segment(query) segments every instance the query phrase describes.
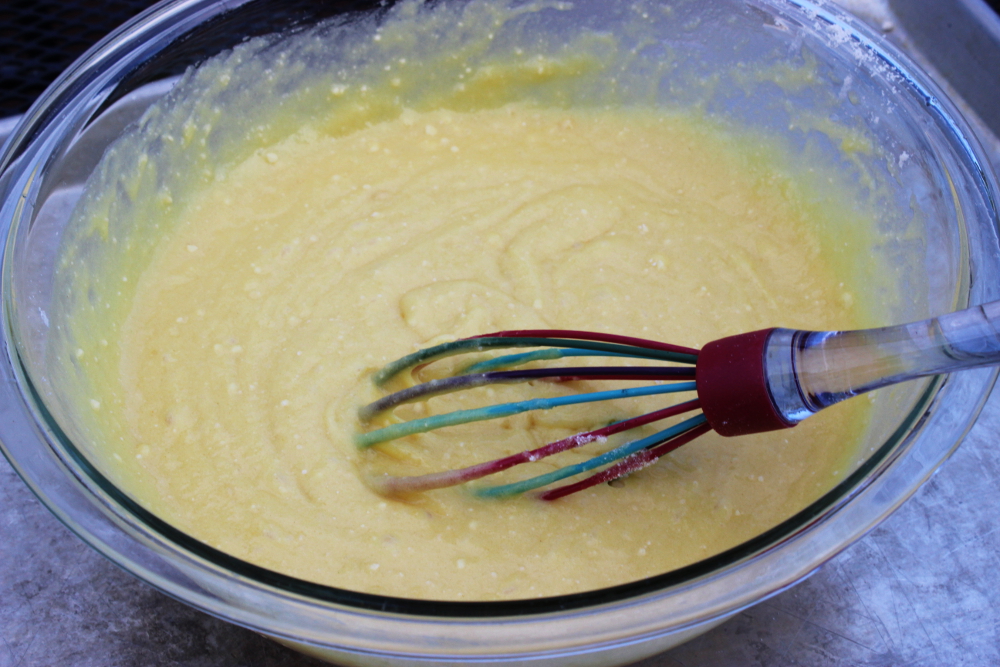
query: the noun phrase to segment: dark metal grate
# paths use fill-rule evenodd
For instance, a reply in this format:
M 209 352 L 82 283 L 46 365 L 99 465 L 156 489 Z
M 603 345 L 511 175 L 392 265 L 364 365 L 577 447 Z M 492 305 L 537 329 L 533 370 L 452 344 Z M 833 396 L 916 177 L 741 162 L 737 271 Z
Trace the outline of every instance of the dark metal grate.
M 152 4 L 152 0 L 1 0 L 0 5 L 0 118 L 23 113 L 51 82 L 70 64 L 86 50 L 112 30 Z

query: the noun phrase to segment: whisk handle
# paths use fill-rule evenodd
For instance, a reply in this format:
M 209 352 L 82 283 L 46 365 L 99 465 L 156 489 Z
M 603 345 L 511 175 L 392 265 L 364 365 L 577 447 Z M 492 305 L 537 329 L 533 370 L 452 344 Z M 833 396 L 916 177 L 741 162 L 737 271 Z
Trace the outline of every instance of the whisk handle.
M 914 323 L 866 330 L 813 332 L 778 328 L 738 335 L 709 343 L 701 350 L 696 367 L 698 397 L 710 425 L 721 435 L 742 435 L 789 427 L 832 404 L 882 387 L 920 377 L 1000 364 L 1000 300 Z
M 766 329 L 716 340 L 704 346 L 700 352 L 696 366 L 696 384 L 699 403 L 710 426 L 721 435 L 730 436 L 777 430 L 790 427 L 796 423 L 785 418 L 772 397 L 768 382 L 766 350 L 769 341 L 776 329 Z
M 890 327 L 853 331 L 783 333 L 780 329 L 772 335 L 768 345 L 788 346 L 791 353 L 791 364 L 801 401 L 802 418 L 841 400 L 885 386 L 921 377 L 986 366 L 1000 364 L 1000 301 L 989 303 L 918 322 Z M 777 375 L 788 372 L 776 366 L 768 372 Z

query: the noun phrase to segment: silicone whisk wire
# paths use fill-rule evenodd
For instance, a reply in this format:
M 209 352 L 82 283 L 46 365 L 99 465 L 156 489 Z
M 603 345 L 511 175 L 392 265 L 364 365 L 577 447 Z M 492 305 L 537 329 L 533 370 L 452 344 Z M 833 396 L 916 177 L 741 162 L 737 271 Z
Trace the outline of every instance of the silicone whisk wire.
M 553 455 L 597 441 L 605 440 L 610 436 L 698 409 L 700 403 L 696 399 L 637 417 L 619 421 L 602 428 L 568 437 L 532 450 L 528 450 L 464 468 L 412 476 L 395 476 L 387 475 L 371 478 L 368 482 L 380 492 L 389 495 L 407 494 L 458 485 L 499 473 L 520 464 L 535 462 Z
M 473 493 L 480 498 L 503 498 L 521 494 L 625 458 L 640 451 L 661 444 L 707 422 L 703 414 L 699 414 L 669 428 L 647 437 L 624 444 L 603 454 L 582 462 L 564 467 L 545 474 L 509 484 L 473 489 Z
M 472 352 L 482 352 L 490 349 L 524 347 L 550 347 L 618 353 L 631 357 L 694 364 L 697 359 L 697 350 L 629 337 L 591 334 L 590 338 L 566 339 L 555 337 L 515 336 L 516 332 L 499 332 L 488 336 L 462 339 L 420 350 L 390 363 L 374 374 L 373 379 L 376 386 L 381 386 L 405 370 L 450 356 Z M 556 333 L 555 330 L 538 330 L 530 333 Z M 568 335 L 578 334 L 582 336 L 585 332 L 565 331 Z
M 458 411 L 402 422 L 364 433 L 355 434 L 355 444 L 362 449 L 384 442 L 445 427 L 479 421 L 503 418 L 530 411 L 551 409 L 557 407 L 618 399 L 676 393 L 696 390 L 694 381 L 669 385 L 657 385 L 547 398 L 539 398 L 516 402 Z
M 554 397 L 538 398 L 451 412 L 394 423 L 355 435 L 355 444 L 362 449 L 401 438 L 461 424 L 512 416 L 520 413 L 602 401 L 689 392 L 696 389 L 694 369 L 699 353 L 694 349 L 626 336 L 566 330 L 512 330 L 450 342 L 420 350 L 386 365 L 372 377 L 376 386 L 383 386 L 399 374 L 454 355 L 515 348 L 541 348 L 527 352 L 503 355 L 473 362 L 452 375 L 411 386 L 378 399 L 358 411 L 363 425 L 403 404 L 424 400 L 443 394 L 497 384 L 521 382 L 566 382 L 584 380 L 652 381 L 658 384 Z M 587 460 L 514 483 L 472 488 L 473 494 L 485 498 L 503 498 L 521 494 L 606 466 L 603 470 L 578 481 L 543 492 L 539 497 L 548 501 L 630 473 L 649 465 L 661 456 L 709 430 L 704 415 L 699 414 L 649 436 L 633 440 Z M 569 437 L 538 448 L 459 469 L 409 476 L 374 476 L 369 481 L 376 490 L 386 494 L 404 494 L 462 484 L 577 447 L 699 408 L 696 399 Z M 603 356 L 685 364 L 680 366 L 600 366 L 517 368 L 535 362 L 594 356 Z

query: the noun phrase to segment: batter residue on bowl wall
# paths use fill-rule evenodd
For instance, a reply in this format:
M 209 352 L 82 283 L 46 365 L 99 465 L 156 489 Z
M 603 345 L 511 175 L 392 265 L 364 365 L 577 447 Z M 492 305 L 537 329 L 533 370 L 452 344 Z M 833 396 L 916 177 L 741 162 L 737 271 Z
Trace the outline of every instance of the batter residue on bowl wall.
M 579 105 L 521 95 L 535 84 L 564 92 L 605 67 L 591 56 L 610 45 L 588 33 L 559 57 L 534 61 L 534 76 L 513 49 L 461 80 L 490 80 L 479 92 L 428 83 L 418 105 L 399 100 L 402 40 L 383 64 L 324 82 L 329 112 L 314 117 L 308 91 L 275 103 L 241 135 L 219 142 L 210 128 L 238 110 L 212 103 L 211 88 L 225 89 L 259 45 L 251 44 L 189 76 L 183 95 L 205 95 L 197 103 L 153 110 L 134 136 L 109 153 L 106 163 L 129 159 L 140 166 L 128 196 L 145 214 L 123 242 L 114 231 L 122 213 L 103 203 L 100 178 L 78 212 L 82 238 L 135 248 L 94 268 L 69 249 L 63 270 L 81 285 L 119 285 L 101 301 L 77 306 L 67 319 L 102 461 L 116 480 L 156 514 L 195 537 L 247 561 L 307 580 L 365 592 L 433 599 L 525 598 L 600 588 L 665 572 L 739 544 L 776 524 L 832 487 L 850 465 L 867 426 L 865 402 L 845 403 L 787 432 L 730 440 L 708 435 L 622 483 L 555 502 L 474 500 L 457 488 L 403 500 L 380 497 L 364 483 L 372 473 L 410 474 L 456 467 L 533 447 L 658 404 L 648 401 L 523 415 L 484 426 L 456 427 L 359 452 L 352 443 L 357 407 L 373 395 L 368 376 L 382 364 L 422 346 L 503 328 L 574 328 L 616 332 L 698 346 L 716 337 L 773 325 L 820 329 L 869 325 L 873 310 L 853 268 L 873 244 L 855 210 L 812 195 L 810 181 L 794 178 L 778 147 L 692 112 L 668 111 L 650 104 L 622 103 L 619 90 L 603 104 Z M 429 19 L 412 5 L 372 32 L 375 43 L 410 34 Z M 170 176 L 173 143 L 203 154 L 204 169 Z M 300 61 L 288 57 L 270 60 L 272 76 L 295 71 Z M 594 454 L 593 449 L 535 464 L 543 469 Z M 508 18 L 482 11 L 498 28 Z M 179 131 L 165 136 L 158 119 Z

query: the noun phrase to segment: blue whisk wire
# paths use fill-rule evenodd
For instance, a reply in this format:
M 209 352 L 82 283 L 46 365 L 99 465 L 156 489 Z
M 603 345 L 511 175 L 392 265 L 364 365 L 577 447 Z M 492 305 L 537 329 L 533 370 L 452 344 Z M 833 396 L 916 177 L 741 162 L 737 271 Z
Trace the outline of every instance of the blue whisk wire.
M 379 443 L 445 427 L 478 421 L 502 418 L 529 411 L 542 410 L 571 405 L 619 399 L 693 391 L 697 388 L 694 382 L 682 382 L 668 385 L 656 385 L 548 398 L 541 398 L 458 411 L 416 419 L 391 425 L 365 433 L 355 434 L 354 442 L 360 448 L 366 448 Z
M 503 368 L 508 368 L 536 361 L 556 360 L 573 357 L 604 357 L 637 358 L 632 354 L 605 352 L 600 352 L 576 349 L 554 348 L 524 353 L 501 356 L 474 364 L 462 369 L 459 373 L 463 375 L 468 374 L 483 373 Z
M 434 396 L 497 384 L 610 380 L 653 382 L 657 384 L 629 388 L 512 402 L 414 419 L 355 434 L 354 441 L 359 449 L 453 425 L 507 417 L 529 411 L 618 399 L 697 391 L 695 379 L 699 351 L 692 348 L 615 334 L 570 330 L 528 329 L 498 332 L 426 348 L 389 363 L 371 377 L 376 386 L 381 387 L 400 374 L 448 356 L 514 348 L 537 348 L 527 352 L 500 355 L 474 362 L 449 375 L 400 388 L 358 409 L 359 422 L 366 425 L 404 404 L 427 400 Z M 576 482 L 547 490 L 538 497 L 551 500 L 633 472 L 707 431 L 706 417 L 700 414 L 648 437 L 635 440 L 584 462 L 513 484 L 480 487 L 472 492 L 481 497 L 500 498 L 511 496 L 604 466 L 602 470 Z M 387 493 L 407 493 L 459 485 L 598 440 L 597 433 L 620 433 L 699 408 L 698 398 L 563 439 L 535 449 L 454 470 L 403 476 L 377 476 L 378 486 Z M 681 365 L 666 366 L 643 364 L 616 366 L 546 366 L 518 368 L 534 362 L 593 356 L 622 357 L 650 361 L 666 361 Z
M 704 414 L 699 414 L 669 428 L 647 437 L 626 444 L 583 462 L 561 468 L 548 473 L 510 484 L 476 488 L 471 493 L 482 498 L 501 498 L 515 496 L 593 469 L 615 462 L 641 450 L 652 447 L 682 434 L 706 422 Z

